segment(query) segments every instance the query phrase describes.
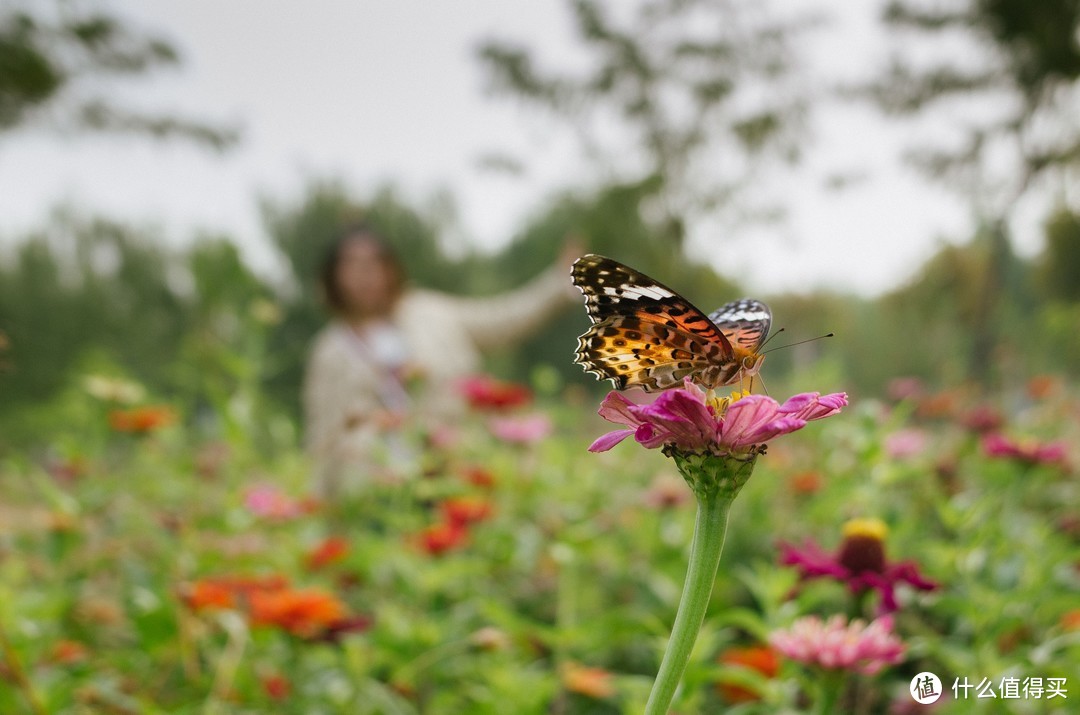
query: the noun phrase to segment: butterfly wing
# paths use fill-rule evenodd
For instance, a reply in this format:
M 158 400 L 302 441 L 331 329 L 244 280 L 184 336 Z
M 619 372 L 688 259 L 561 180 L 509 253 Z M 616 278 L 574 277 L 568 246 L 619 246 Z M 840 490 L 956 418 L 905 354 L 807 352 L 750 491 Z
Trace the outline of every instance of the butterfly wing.
M 724 305 L 709 315 L 708 319 L 719 328 L 737 352 L 756 354 L 768 335 L 771 325 L 771 311 L 766 304 L 756 300 L 744 298 Z
M 593 325 L 579 340 L 575 360 L 598 378 L 611 380 L 618 390 L 637 385 L 647 391 L 663 390 L 678 385 L 684 377 L 701 378 L 708 384 L 719 367 L 733 364 L 734 354 L 731 343 L 703 312 L 663 284 L 625 265 L 606 257 L 590 254 L 575 261 L 572 273 L 573 281 L 586 297 L 586 308 Z

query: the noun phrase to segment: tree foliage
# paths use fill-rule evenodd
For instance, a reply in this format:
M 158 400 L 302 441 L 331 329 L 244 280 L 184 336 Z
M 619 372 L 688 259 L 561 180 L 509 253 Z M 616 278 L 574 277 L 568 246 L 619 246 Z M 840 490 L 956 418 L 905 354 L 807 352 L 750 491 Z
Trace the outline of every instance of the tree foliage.
M 129 132 L 160 138 L 182 137 L 219 150 L 234 144 L 238 136 L 235 130 L 192 119 L 125 107 L 105 95 L 110 80 L 138 77 L 179 63 L 179 56 L 175 46 L 159 35 L 141 32 L 91 3 L 73 3 L 56 0 L 52 2 L 13 2 L 0 7 L 0 133 L 27 126 L 50 126 L 55 129 Z
M 804 100 L 790 74 L 792 62 L 789 38 L 794 26 L 776 21 L 756 7 L 717 0 L 645 0 L 631 4 L 583 0 L 569 2 L 578 43 L 588 57 L 583 71 L 562 70 L 520 43 L 506 40 L 489 40 L 478 50 L 493 92 L 548 111 L 575 131 L 585 150 L 609 174 L 611 183 L 650 186 L 656 196 L 652 211 L 666 219 L 665 230 L 680 248 L 686 221 L 727 205 L 755 176 L 767 159 L 795 158 Z

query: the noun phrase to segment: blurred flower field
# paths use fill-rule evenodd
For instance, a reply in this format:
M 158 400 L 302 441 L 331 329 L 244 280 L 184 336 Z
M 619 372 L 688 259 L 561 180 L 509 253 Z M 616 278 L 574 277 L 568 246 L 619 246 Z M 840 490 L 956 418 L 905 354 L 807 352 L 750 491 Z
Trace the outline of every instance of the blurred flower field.
M 330 504 L 312 498 L 308 464 L 298 450 L 262 450 L 236 430 L 212 441 L 180 407 L 153 401 L 131 384 L 100 378 L 87 382 L 81 416 L 46 458 L 10 457 L 0 465 L 0 713 L 557 713 L 641 713 L 679 601 L 693 524 L 693 497 L 669 460 L 630 441 L 600 455 L 586 450 L 610 426 L 594 414 L 600 400 L 572 391 L 536 398 L 521 386 L 472 382 L 468 418 L 436 428 L 396 426 L 425 447 L 415 470 L 381 472 L 355 494 Z M 960 391 L 927 394 L 917 383 L 898 381 L 888 402 L 853 397 L 844 413 L 772 443 L 734 506 L 710 608 L 672 713 L 969 713 L 1070 713 L 1080 707 L 1080 459 L 1080 400 L 1060 383 L 1036 384 L 1005 405 Z M 941 678 L 943 695 L 934 705 L 917 705 L 908 691 L 913 677 L 927 671 Z

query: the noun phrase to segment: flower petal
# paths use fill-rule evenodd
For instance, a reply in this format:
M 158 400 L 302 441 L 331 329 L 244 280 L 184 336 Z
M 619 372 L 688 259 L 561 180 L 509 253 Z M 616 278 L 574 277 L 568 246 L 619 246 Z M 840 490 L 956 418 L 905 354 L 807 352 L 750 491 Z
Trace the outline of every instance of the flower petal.
M 617 391 L 612 391 L 607 394 L 598 410 L 598 414 L 605 419 L 616 424 L 621 424 L 631 427 L 636 427 L 642 423 L 630 410 L 637 405 Z
M 593 452 L 600 452 L 607 451 L 622 441 L 627 437 L 634 434 L 634 430 L 630 429 L 616 430 L 605 434 L 598 438 L 589 446 L 588 451 Z
M 790 398 L 779 408 L 779 412 L 804 420 L 814 420 L 823 418 L 839 412 L 841 408 L 848 404 L 846 393 L 833 393 L 823 396 L 816 392 L 810 393 L 801 393 Z
M 744 446 L 748 443 L 745 438 L 773 420 L 777 415 L 779 404 L 773 399 L 763 395 L 749 395 L 734 402 L 726 411 L 720 430 L 720 445 L 738 449 L 737 445 Z

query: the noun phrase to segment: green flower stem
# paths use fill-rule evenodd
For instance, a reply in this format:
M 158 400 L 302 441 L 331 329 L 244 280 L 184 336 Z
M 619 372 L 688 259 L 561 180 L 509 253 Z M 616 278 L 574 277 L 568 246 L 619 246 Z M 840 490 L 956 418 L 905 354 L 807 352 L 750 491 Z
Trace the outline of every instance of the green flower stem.
M 730 507 L 741 488 L 749 477 L 754 465 L 754 459 L 744 461 L 709 455 L 684 455 L 673 450 L 667 453 L 672 457 L 695 494 L 698 506 L 688 568 L 678 610 L 669 640 L 645 710 L 645 715 L 665 715 L 685 670 L 702 624 L 710 599 L 725 539 Z
M 818 698 L 814 712 L 819 715 L 830 715 L 837 712 L 837 706 L 845 684 L 845 674 L 837 669 L 823 672 L 820 682 Z

